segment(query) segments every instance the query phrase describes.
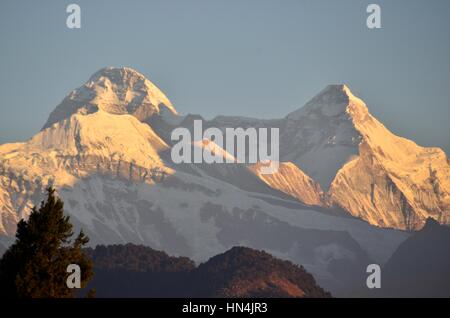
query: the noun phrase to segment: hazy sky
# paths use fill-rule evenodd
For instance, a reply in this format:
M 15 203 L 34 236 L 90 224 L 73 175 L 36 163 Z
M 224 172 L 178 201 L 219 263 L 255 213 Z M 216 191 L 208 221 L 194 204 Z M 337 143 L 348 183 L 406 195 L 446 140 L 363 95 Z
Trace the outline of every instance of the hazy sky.
M 324 1 L 205 0 L 117 1 L 12 1 L 0 0 L 0 143 L 28 139 L 41 128 L 49 114 L 68 92 L 84 83 L 95 71 L 106 66 L 130 66 L 144 74 L 165 92 L 180 113 L 200 113 L 208 119 L 220 114 L 272 118 L 282 117 L 298 108 L 330 83 L 346 83 L 354 93 L 365 100 L 371 112 L 395 133 L 410 138 L 423 145 L 443 147 L 450 155 L 450 1 L 401 0 L 389 1 L 336 0 Z M 382 10 L 382 30 L 369 30 L 366 26 L 366 8 L 369 3 L 378 3 Z M 81 30 L 71 30 L 66 27 L 66 5 L 77 2 L 81 8 Z

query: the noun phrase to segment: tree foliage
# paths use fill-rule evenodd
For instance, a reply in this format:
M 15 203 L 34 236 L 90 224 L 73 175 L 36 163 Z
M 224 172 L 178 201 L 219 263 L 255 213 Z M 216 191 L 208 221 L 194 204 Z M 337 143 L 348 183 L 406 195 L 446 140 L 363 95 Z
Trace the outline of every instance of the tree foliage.
M 17 224 L 16 241 L 5 253 L 0 261 L 0 296 L 10 298 L 64 298 L 75 297 L 76 289 L 67 288 L 66 280 L 69 275 L 66 271 L 69 264 L 76 264 L 80 266 L 81 272 L 81 288 L 85 287 L 93 275 L 92 262 L 84 253 L 82 249 L 89 240 L 82 230 L 72 242 L 73 228 L 69 216 L 64 215 L 64 205 L 61 199 L 56 197 L 54 189 L 49 187 L 47 199 L 41 203 L 39 210 L 35 205 L 27 221 L 22 220 Z

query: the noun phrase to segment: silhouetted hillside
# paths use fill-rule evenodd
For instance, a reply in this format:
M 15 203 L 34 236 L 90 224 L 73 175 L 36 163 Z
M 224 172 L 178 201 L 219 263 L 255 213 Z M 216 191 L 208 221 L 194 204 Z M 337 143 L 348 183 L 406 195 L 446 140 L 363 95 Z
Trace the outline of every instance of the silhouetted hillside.
M 199 266 L 194 273 L 195 280 L 201 282 L 200 287 L 197 291 L 199 297 L 330 297 L 330 295 L 317 285 L 313 277 L 305 269 L 290 262 L 278 259 L 265 252 L 243 247 L 235 247 L 230 250 L 214 257 Z
M 277 259 L 264 252 L 242 247 L 235 247 L 224 253 L 216 256 L 196 268 L 194 262 L 184 257 L 172 257 L 163 252 L 154 250 L 148 247 L 128 244 L 125 245 L 98 246 L 94 249 L 86 249 L 87 254 L 93 258 L 95 276 L 90 286 L 95 288 L 97 297 L 327 297 L 331 296 L 316 284 L 313 277 L 305 269 L 290 262 Z
M 450 227 L 439 224 L 429 217 L 423 229 L 414 234 L 400 245 L 383 269 L 382 274 L 382 287 L 380 291 L 382 296 L 391 297 L 450 297 L 450 254 L 448 253 L 450 246 Z
M 193 261 L 186 257 L 171 257 L 162 251 L 158 251 L 146 246 L 130 244 L 124 245 L 112 245 L 106 246 L 100 245 L 93 249 L 87 249 L 87 253 L 92 257 L 96 267 L 106 270 L 122 270 L 138 272 L 175 272 L 188 271 L 194 269 L 195 265 Z
M 195 269 L 195 263 L 188 258 L 184 257 L 174 257 L 168 256 L 165 252 L 153 250 L 152 248 L 140 245 L 127 244 L 123 245 L 98 246 L 94 249 L 87 249 L 87 253 L 92 257 L 94 264 L 94 278 L 90 286 L 96 288 L 96 297 L 180 297 L 187 296 L 183 283 L 189 279 L 190 272 Z

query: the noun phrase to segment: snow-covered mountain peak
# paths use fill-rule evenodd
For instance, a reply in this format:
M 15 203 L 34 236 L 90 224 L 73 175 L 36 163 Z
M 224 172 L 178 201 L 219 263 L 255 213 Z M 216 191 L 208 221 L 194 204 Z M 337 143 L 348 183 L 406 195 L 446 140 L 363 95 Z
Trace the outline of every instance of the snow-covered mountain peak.
M 287 119 L 293 120 L 297 120 L 306 115 L 308 116 L 321 117 L 335 117 L 345 113 L 354 114 L 363 114 L 367 113 L 367 108 L 364 102 L 353 94 L 347 85 L 342 84 L 335 85 L 329 85 L 323 90 L 309 101 L 305 106 L 287 115 Z
M 355 96 L 345 84 L 328 86 L 299 109 L 286 116 L 285 129 L 281 135 L 283 141 L 280 150 L 282 161 L 291 161 L 301 167 L 310 176 L 321 185 L 326 191 L 339 169 L 349 160 L 358 153 L 358 147 L 362 137 L 361 133 L 356 129 L 356 123 L 364 121 L 369 114 L 366 106 L 363 101 Z
M 56 108 L 50 115 L 44 129 L 71 116 L 76 113 L 87 114 L 93 113 L 102 110 L 108 113 L 115 114 L 130 114 L 142 121 L 146 121 L 155 115 L 168 114 L 176 116 L 177 112 L 170 101 L 162 91 L 142 74 L 130 68 L 125 67 L 121 68 L 109 67 L 100 70 L 93 74 L 87 82 L 77 89 L 71 92 Z
M 106 67 L 101 69 L 96 72 L 90 77 L 89 81 L 96 82 L 102 77 L 106 77 L 112 82 L 114 82 L 119 85 L 127 82 L 129 83 L 136 80 L 146 80 L 145 76 L 141 73 L 131 68 L 127 67 Z

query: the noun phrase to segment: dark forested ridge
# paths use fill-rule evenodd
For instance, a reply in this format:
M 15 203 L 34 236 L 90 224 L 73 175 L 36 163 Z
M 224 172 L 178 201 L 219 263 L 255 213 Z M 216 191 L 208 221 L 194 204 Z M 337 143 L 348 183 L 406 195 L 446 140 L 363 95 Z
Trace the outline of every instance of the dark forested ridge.
M 195 265 L 193 261 L 185 257 L 171 257 L 164 252 L 155 250 L 149 247 L 139 245 L 128 244 L 124 245 L 114 245 L 106 246 L 100 245 L 93 249 L 90 248 L 86 250 L 87 254 L 92 258 L 94 265 L 94 277 L 90 286 L 95 288 L 97 297 L 184 297 L 188 295 L 188 291 L 184 287 L 184 282 L 189 279 L 191 271 L 195 270 Z
M 305 269 L 290 262 L 278 259 L 265 252 L 243 247 L 235 247 L 224 253 L 216 256 L 196 267 L 193 261 L 185 257 L 172 257 L 163 252 L 144 246 L 127 244 L 124 245 L 98 246 L 94 249 L 87 249 L 86 253 L 93 259 L 95 274 L 90 286 L 95 288 L 97 297 L 330 297 L 330 295 L 317 285 L 311 274 L 307 273 Z
M 312 275 L 307 272 L 303 267 L 296 265 L 289 261 L 285 261 L 278 259 L 263 251 L 260 251 L 245 247 L 235 247 L 222 254 L 215 256 L 199 266 L 194 272 L 195 281 L 201 282 L 197 290 L 198 296 L 205 297 L 325 297 L 331 296 L 317 285 Z

